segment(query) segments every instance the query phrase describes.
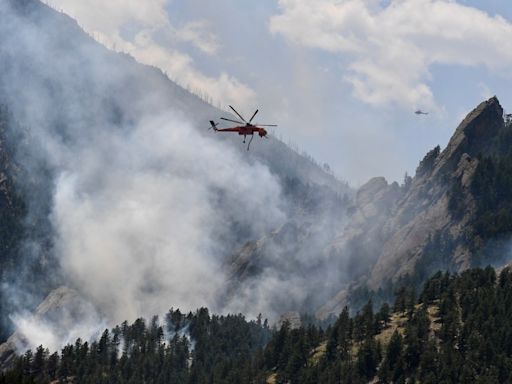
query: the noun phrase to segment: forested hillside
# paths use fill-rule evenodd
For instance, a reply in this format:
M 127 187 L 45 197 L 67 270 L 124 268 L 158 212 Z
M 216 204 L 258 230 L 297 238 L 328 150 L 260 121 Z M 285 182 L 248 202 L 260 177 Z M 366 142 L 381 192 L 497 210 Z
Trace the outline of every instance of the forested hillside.
M 131 319 L 154 312 L 143 308 L 149 301 L 160 301 L 162 312 L 172 305 L 186 306 L 193 299 L 198 301 L 186 309 L 209 305 L 239 306 L 233 311 L 245 311 L 253 305 L 250 299 L 234 297 L 233 292 L 256 292 L 239 284 L 237 290 L 228 291 L 229 258 L 248 242 L 267 236 L 289 221 L 299 228 L 311 228 L 311 223 L 329 217 L 329 224 L 342 222 L 352 189 L 310 158 L 289 147 L 275 137 L 260 142 L 248 151 L 239 136 L 218 134 L 208 130 L 208 121 L 226 114 L 173 82 L 159 69 L 140 64 L 127 54 L 110 51 L 84 32 L 74 20 L 37 0 L 7 0 L 0 3 L 0 151 L 0 344 L 16 330 L 12 315 L 33 311 L 54 288 L 66 285 L 88 294 L 94 305 L 109 317 L 125 310 L 121 297 L 128 292 L 137 297 L 128 301 L 136 308 Z M 308 263 L 315 254 L 299 255 L 289 252 L 287 241 L 264 256 L 268 270 L 286 275 L 281 281 L 294 279 L 279 261 L 294 258 L 298 266 Z M 104 274 L 103 283 L 110 288 L 97 290 L 101 274 L 87 272 L 82 262 L 89 261 L 89 269 L 103 268 L 109 259 L 122 274 Z M 324 232 L 320 226 L 305 241 L 323 242 Z M 195 256 L 192 266 L 185 270 L 181 261 L 184 254 Z M 292 301 L 287 294 L 288 306 L 302 305 L 301 296 Z M 183 277 L 186 273 L 208 275 L 208 279 Z M 101 227 L 102 245 L 91 229 Z M 80 189 L 67 195 L 67 182 Z M 59 196 L 72 206 L 61 210 Z M 126 275 L 131 275 L 132 289 L 126 290 Z M 84 230 L 86 216 L 92 220 L 90 230 Z M 112 320 L 114 324 L 128 317 L 123 314 Z M 182 277 L 187 283 L 169 287 Z M 105 241 L 115 243 L 116 251 L 105 245 Z M 137 243 L 121 251 L 129 241 Z M 147 212 L 153 212 L 153 217 L 145 221 Z M 118 296 L 104 302 L 105 295 Z M 151 299 L 141 297 L 151 291 Z M 97 203 L 98 211 L 89 211 Z M 158 281 L 151 288 L 148 281 Z M 273 305 L 270 299 L 263 306 Z M 120 288 L 111 289 L 112 282 Z
M 370 302 L 359 312 L 353 315 L 345 308 L 334 323 L 326 329 L 307 323 L 293 329 L 287 321 L 278 329 L 272 329 L 260 318 L 249 322 L 241 315 L 218 316 L 209 314 L 206 308 L 187 314 L 171 309 L 162 323 L 156 316 L 149 323 L 140 318 L 130 325 L 125 322 L 111 330 L 105 330 L 98 340 L 88 342 L 80 339 L 57 352 L 49 351 L 42 346 L 17 358 L 11 370 L 0 375 L 0 383 L 47 383 L 53 381 L 80 383 L 355 383 L 377 382 L 382 383 L 503 383 L 512 381 L 512 271 L 506 267 L 497 277 L 495 269 L 489 268 L 467 270 L 458 276 L 440 272 L 430 278 L 418 295 L 406 286 L 398 290 L 393 305 L 385 304 L 375 313 Z

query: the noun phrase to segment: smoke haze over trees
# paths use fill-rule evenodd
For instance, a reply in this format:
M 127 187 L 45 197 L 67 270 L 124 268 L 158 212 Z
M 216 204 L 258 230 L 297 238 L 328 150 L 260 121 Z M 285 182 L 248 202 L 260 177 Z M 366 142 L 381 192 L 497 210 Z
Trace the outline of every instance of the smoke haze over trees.
M 459 275 L 439 272 L 426 282 L 424 289 L 416 296 L 414 291 L 406 288 L 398 291 L 392 309 L 387 303 L 374 312 L 371 301 L 352 317 L 346 307 L 331 326 L 325 329 L 312 324 L 293 328 L 285 321 L 280 328 L 269 329 L 259 316 L 255 321 L 248 321 L 241 315 L 218 316 L 210 314 L 205 308 L 186 314 L 170 309 L 162 323 L 156 316 L 149 321 L 139 318 L 131 324 L 125 322 L 111 330 L 105 329 L 101 336 L 90 342 L 79 339 L 55 353 L 41 346 L 18 357 L 10 370 L 0 375 L 0 383 L 48 382 L 52 380 L 72 380 L 77 383 L 129 383 L 136 382 L 159 383 L 262 383 L 275 382 L 304 383 L 334 383 L 338 382 L 363 383 L 373 380 L 384 383 L 419 381 L 423 383 L 497 382 L 503 383 L 511 380 L 512 349 L 511 296 L 512 273 L 507 267 L 498 275 L 490 268 L 469 270 Z

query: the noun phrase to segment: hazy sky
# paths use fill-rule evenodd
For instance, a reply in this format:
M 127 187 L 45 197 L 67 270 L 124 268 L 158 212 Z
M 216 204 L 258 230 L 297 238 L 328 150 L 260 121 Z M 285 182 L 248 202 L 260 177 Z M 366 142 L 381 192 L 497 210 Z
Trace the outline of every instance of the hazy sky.
M 230 0 L 48 0 L 49 4 L 77 19 L 81 26 L 105 45 L 129 53 L 142 62 L 160 67 L 173 79 L 185 87 L 208 94 L 216 104 L 225 109 L 232 103 L 247 115 L 260 107 L 260 122 L 280 124 L 276 131 L 286 141 L 291 141 L 321 162 L 327 162 L 338 176 L 357 186 L 373 176 L 384 175 L 390 180 L 401 181 L 405 172 L 413 173 L 419 161 L 428 150 L 438 144 L 444 146 L 463 116 L 484 99 L 496 94 L 506 110 L 512 110 L 512 8 L 509 0 L 269 0 L 252 1 Z M 419 108 L 431 113 L 427 116 L 415 116 L 414 111 Z

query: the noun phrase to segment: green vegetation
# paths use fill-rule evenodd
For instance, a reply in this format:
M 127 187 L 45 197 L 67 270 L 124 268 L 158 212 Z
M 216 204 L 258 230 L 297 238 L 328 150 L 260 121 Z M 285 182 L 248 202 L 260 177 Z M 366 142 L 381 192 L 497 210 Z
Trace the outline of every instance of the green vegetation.
M 512 232 L 512 154 L 502 158 L 482 157 L 476 170 L 474 180 L 471 186 L 471 190 L 475 198 L 477 205 L 477 211 L 475 226 L 475 230 L 482 238 L 490 238 L 499 235 L 507 234 Z
M 497 277 L 494 268 L 472 269 L 457 275 L 439 272 L 429 279 L 416 300 L 407 287 L 398 292 L 393 307 L 385 303 L 376 314 L 371 301 L 352 317 L 346 307 L 334 323 L 324 330 L 312 324 L 294 329 L 286 322 L 278 329 L 270 330 L 261 317 L 248 323 L 242 315 L 214 316 L 204 309 L 185 315 L 176 310 L 169 311 L 162 326 L 156 316 L 148 325 L 143 319 L 104 331 L 99 339 L 90 343 L 79 340 L 52 354 L 42 346 L 17 358 L 11 370 L 0 375 L 0 383 L 148 383 L 364 383 L 371 381 L 377 383 L 503 383 L 512 381 L 512 272 L 507 268 Z
M 170 310 L 165 319 L 165 325 L 160 324 L 158 317 L 154 317 L 148 325 L 143 319 L 138 319 L 131 325 L 125 322 L 111 330 L 105 330 L 99 339 L 89 343 L 79 339 L 72 345 L 65 346 L 60 353 L 51 353 L 41 345 L 35 352 L 28 351 L 17 359 L 12 370 L 0 377 L 0 383 L 47 383 L 53 381 L 96 384 L 103 383 L 240 383 L 249 382 L 249 378 L 264 376 L 252 363 L 261 349 L 269 340 L 271 333 L 268 327 L 260 320 L 247 322 L 242 315 L 210 316 L 207 309 L 203 308 L 193 313 L 186 315 L 177 310 Z

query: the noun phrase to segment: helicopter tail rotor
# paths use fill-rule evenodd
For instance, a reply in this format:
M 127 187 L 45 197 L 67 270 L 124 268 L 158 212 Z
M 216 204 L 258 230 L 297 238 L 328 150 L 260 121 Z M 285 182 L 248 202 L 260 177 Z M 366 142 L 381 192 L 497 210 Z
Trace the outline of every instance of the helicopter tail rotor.
M 216 126 L 217 127 L 219 123 L 215 123 L 214 121 L 210 120 L 211 127 L 210 125 L 209 130 L 213 129 L 213 130 L 217 131 L 217 130 Z

